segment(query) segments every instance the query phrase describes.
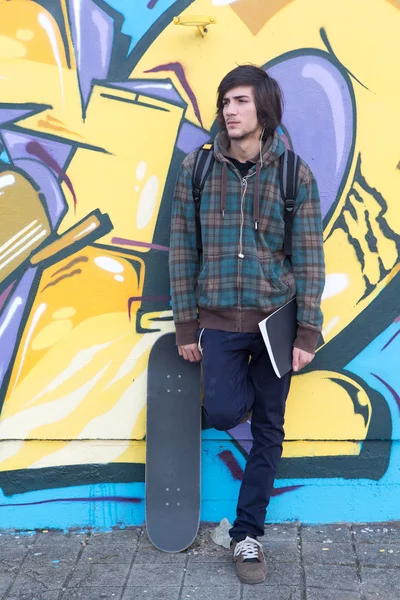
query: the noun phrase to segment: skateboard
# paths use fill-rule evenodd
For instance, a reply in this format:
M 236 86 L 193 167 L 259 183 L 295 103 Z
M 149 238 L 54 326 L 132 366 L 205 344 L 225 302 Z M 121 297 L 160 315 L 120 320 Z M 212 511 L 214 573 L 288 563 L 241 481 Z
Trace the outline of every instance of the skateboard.
M 201 416 L 200 385 L 200 364 L 187 362 L 179 356 L 175 341 L 175 334 L 166 334 L 155 343 L 150 354 L 148 372 L 147 403 L 146 462 L 146 523 L 148 536 L 155 547 L 166 552 L 180 552 L 190 546 L 197 534 L 200 516 Z

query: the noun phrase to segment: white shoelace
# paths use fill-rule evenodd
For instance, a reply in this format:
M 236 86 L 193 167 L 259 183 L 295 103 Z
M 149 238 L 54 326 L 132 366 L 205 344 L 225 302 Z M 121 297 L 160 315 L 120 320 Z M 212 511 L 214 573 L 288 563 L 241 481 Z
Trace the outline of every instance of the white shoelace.
M 258 548 L 260 548 L 262 553 L 262 547 L 261 543 L 254 539 L 247 536 L 244 540 L 237 543 L 234 552 L 234 556 L 242 555 L 244 560 L 249 559 L 258 558 Z

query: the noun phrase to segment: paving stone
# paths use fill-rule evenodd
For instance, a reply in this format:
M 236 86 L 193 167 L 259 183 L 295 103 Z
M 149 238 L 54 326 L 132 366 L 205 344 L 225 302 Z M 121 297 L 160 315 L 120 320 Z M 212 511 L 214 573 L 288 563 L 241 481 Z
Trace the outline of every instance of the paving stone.
M 260 537 L 259 541 L 265 542 L 270 541 L 287 541 L 296 542 L 298 538 L 298 527 L 295 525 L 275 525 L 269 524 L 265 526 L 264 532 L 264 536 Z
M 186 562 L 187 558 L 186 553 L 171 553 L 163 552 L 159 550 L 153 546 L 140 547 L 140 548 L 136 555 L 134 562 L 136 564 L 179 564 L 184 566 Z
M 367 593 L 372 593 L 372 592 L 380 594 L 385 593 L 384 599 L 386 600 L 386 593 L 389 597 L 390 593 L 397 600 L 400 596 L 400 569 L 393 569 L 387 568 L 385 569 L 379 568 L 361 567 L 361 588 L 363 592 Z
M 139 542 L 139 535 L 137 531 L 128 530 L 124 531 L 117 531 L 109 533 L 97 533 L 90 536 L 83 549 L 83 553 L 81 559 L 81 563 L 90 559 L 97 563 L 118 564 L 126 563 L 131 564 L 133 557 L 137 550 Z
M 1 570 L 0 571 L 0 598 L 3 598 L 3 596 L 7 591 L 9 589 L 13 582 L 16 574 L 14 574 L 10 572 L 6 573 Z
M 142 532 L 133 529 L 128 529 L 126 530 L 118 530 L 110 532 L 93 533 L 87 540 L 87 548 L 97 548 L 102 549 L 106 546 L 117 546 L 126 550 L 133 548 L 136 550 L 140 542 L 143 538 Z
M 400 566 L 400 544 L 374 544 L 371 543 L 367 544 L 361 544 L 356 547 L 357 555 L 361 564 L 364 565 L 370 565 L 383 566 L 396 567 Z
M 180 586 L 172 586 L 168 587 L 162 586 L 136 586 L 134 587 L 127 587 L 121 600 L 178 600 L 180 591 Z
M 342 564 L 355 565 L 355 559 L 352 546 L 350 543 L 330 543 L 308 542 L 302 542 L 303 559 L 305 564 Z
M 189 586 L 185 586 L 183 589 L 181 599 L 186 600 L 240 600 L 241 587 L 239 582 L 235 585 L 231 585 L 219 586 L 215 585 L 211 586 L 204 585 L 195 587 Z
M 301 600 L 301 591 L 297 588 L 282 586 L 264 586 L 262 583 L 257 585 L 243 585 L 243 600 Z
M 269 562 L 267 558 L 267 577 L 263 585 L 272 586 L 281 586 L 279 585 L 287 586 L 300 587 L 302 577 L 300 564 L 273 562 Z
M 302 576 L 297 536 L 298 525 L 267 525 L 262 540 L 266 555 L 268 574 L 265 583 L 254 586 L 242 586 L 237 579 L 230 551 L 214 544 L 210 539 L 211 525 L 202 525 L 194 543 L 186 552 L 178 554 L 161 553 L 154 548 L 141 527 L 89 535 L 82 532 L 67 534 L 52 532 L 29 535 L 16 535 L 8 532 L 0 534 L 0 599 L 5 600 L 60 600 L 117 600 L 226 600 L 239 600 L 241 592 L 244 600 L 301 600 Z M 307 588 L 307 600 L 360 600 L 361 593 L 363 600 L 400 600 L 400 534 L 399 523 L 378 525 L 353 525 L 357 551 L 361 566 L 362 583 L 359 590 L 349 527 L 345 525 L 301 527 L 302 542 Z M 129 575 L 128 585 L 121 599 L 123 587 Z
M 400 539 L 400 522 L 392 522 L 388 523 L 358 524 L 352 526 L 356 543 L 380 543 L 387 544 L 391 543 L 398 544 Z
M 50 574 L 44 573 L 25 572 L 18 575 L 9 593 L 9 597 L 26 598 L 31 600 L 42 595 L 46 592 L 53 592 L 48 595 L 52 596 L 56 591 L 60 591 L 64 584 L 66 577 L 58 578 L 54 579 Z
M 138 542 L 140 547 L 153 547 L 153 545 L 147 534 L 146 530 L 145 530 L 141 532 L 141 533 L 138 537 Z
M 399 600 L 399 592 L 396 592 L 392 594 L 385 591 L 380 592 L 382 593 L 372 592 L 364 594 L 364 599 L 367 600 Z
M 82 546 L 82 542 L 90 538 L 88 535 L 83 533 L 75 534 L 67 534 L 60 532 L 49 531 L 48 533 L 39 533 L 35 542 L 35 549 L 52 549 L 56 548 L 65 553 L 68 552 L 74 552 L 78 553 Z
M 303 541 L 312 542 L 323 542 L 326 540 L 330 540 L 333 542 L 351 542 L 351 533 L 349 525 L 345 524 L 337 524 L 335 525 L 305 526 L 301 526 L 301 536 Z
M 44 546 L 36 547 L 36 545 L 29 551 L 24 561 L 22 570 L 17 577 L 12 589 L 12 594 L 17 591 L 21 594 L 26 593 L 32 589 L 36 594 L 50 590 L 60 589 L 63 586 L 66 579 L 71 573 L 76 564 L 78 554 L 73 546 L 66 547 L 64 542 L 61 540 L 53 546 Z
M 322 566 L 317 564 L 313 564 L 311 565 L 305 565 L 305 570 L 306 586 L 310 588 L 316 587 L 349 591 L 359 591 L 359 581 L 355 567 L 349 566 L 327 564 Z
M 48 591 L 60 590 L 63 586 L 66 579 L 71 573 L 75 563 L 76 557 L 67 555 L 63 556 L 59 547 L 31 553 L 27 556 L 23 564 L 23 568 L 16 578 L 11 590 L 10 595 L 37 594 Z
M 324 589 L 317 589 L 315 588 L 309 589 L 307 587 L 306 592 L 307 600 L 361 600 L 362 598 L 361 594 L 357 592 L 347 591 L 330 590 Z
M 0 574 L 9 572 L 13 572 L 18 569 L 24 559 L 30 551 L 27 546 L 10 546 L 4 548 L 0 546 Z
M 139 564 L 134 564 L 128 581 L 128 586 L 179 586 L 181 585 L 184 572 L 184 565 L 165 564 L 163 565 L 153 564 L 145 565 Z
M 79 563 L 77 567 L 74 569 L 72 578 L 68 583 L 68 588 L 78 587 L 109 586 L 122 587 L 124 584 L 128 575 L 130 566 L 129 564 L 112 564 L 108 569 L 104 564 L 91 561 L 86 563 Z
M 122 592 L 122 587 L 108 587 L 102 586 L 101 588 L 97 587 L 84 587 L 76 589 L 68 589 L 62 597 L 62 600 L 120 600 Z
M 207 566 L 203 563 L 196 563 L 188 564 L 185 579 L 185 586 L 189 586 L 193 587 L 202 586 L 205 582 L 209 586 L 221 586 L 230 585 L 235 582 L 236 578 L 233 562 L 229 564 L 223 563 L 207 563 Z
M 261 538 L 260 538 L 264 551 L 266 557 L 269 562 L 273 562 L 276 561 L 280 563 L 285 562 L 300 562 L 300 551 L 298 542 L 282 541 L 267 541 Z
M 59 561 L 73 565 L 76 563 L 78 556 L 79 549 L 70 547 L 66 549 L 64 543 L 60 543 L 53 546 L 43 547 L 37 547 L 36 545 L 28 551 L 24 564 L 24 566 L 35 567 L 38 565 L 46 566 L 47 565 L 54 565 L 57 567 Z
M 205 531 L 200 535 L 198 535 L 195 541 L 192 545 L 186 552 L 186 554 L 189 558 L 189 562 L 201 562 L 205 561 L 224 562 L 232 562 L 232 551 L 216 544 L 212 540 L 210 536 L 210 531 Z
M 6 596 L 7 600 L 58 600 L 59 596 L 60 596 L 61 590 L 52 590 L 47 592 L 36 592 L 33 594 L 32 592 L 26 593 L 20 593 L 16 596 Z
M 3 549 L 7 547 L 30 547 L 34 545 L 39 534 L 34 533 L 30 533 L 21 535 L 6 533 L 0 533 L 0 548 Z

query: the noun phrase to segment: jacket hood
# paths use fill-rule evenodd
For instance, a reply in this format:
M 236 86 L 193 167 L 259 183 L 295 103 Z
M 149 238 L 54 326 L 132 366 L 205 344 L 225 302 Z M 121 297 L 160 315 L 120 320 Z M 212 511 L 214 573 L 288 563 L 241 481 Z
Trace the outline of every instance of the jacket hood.
M 262 149 L 261 153 L 262 157 L 262 164 L 267 165 L 281 156 L 285 150 L 285 145 L 281 137 L 276 130 L 274 134 L 263 141 Z M 221 131 L 216 136 L 214 142 L 214 153 L 216 160 L 223 162 L 227 162 L 231 156 L 230 151 L 230 141 L 226 131 Z M 257 155 L 250 160 L 255 163 L 260 161 L 258 152 Z
M 262 161 L 259 154 L 250 160 L 256 164 L 255 177 L 253 215 L 254 226 L 257 231 L 258 227 L 260 198 L 259 197 L 260 170 L 264 168 L 281 156 L 284 152 L 286 147 L 279 133 L 276 130 L 272 136 L 263 141 L 261 152 Z M 220 210 L 224 217 L 227 206 L 226 198 L 227 194 L 227 174 L 229 159 L 231 157 L 229 149 L 230 141 L 226 131 L 222 131 L 216 135 L 214 142 L 214 155 L 217 161 L 222 162 L 222 176 L 221 187 Z

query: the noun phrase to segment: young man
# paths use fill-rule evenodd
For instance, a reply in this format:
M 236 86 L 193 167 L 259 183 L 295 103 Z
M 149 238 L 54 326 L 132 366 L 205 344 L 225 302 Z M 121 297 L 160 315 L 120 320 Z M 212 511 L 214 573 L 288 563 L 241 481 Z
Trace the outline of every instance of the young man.
M 203 413 L 209 425 L 220 430 L 229 430 L 252 414 L 251 428 L 254 441 L 247 463 L 237 505 L 237 517 L 230 532 L 237 575 L 245 583 L 260 583 L 266 578 L 266 567 L 261 545 L 256 538 L 263 535 L 266 512 L 282 450 L 285 403 L 289 391 L 291 372 L 278 379 L 273 370 L 258 325 L 266 316 L 296 296 L 298 309 L 298 328 L 293 350 L 293 371 L 298 371 L 313 359 L 322 324 L 320 302 L 324 284 L 324 261 L 320 204 L 316 182 L 308 166 L 300 159 L 298 172 L 292 234 L 292 253 L 290 260 L 284 253 L 284 202 L 281 195 L 279 169 L 285 145 L 277 131 L 282 115 L 282 100 L 279 86 L 263 69 L 253 66 L 239 66 L 225 76 L 218 89 L 217 117 L 221 130 L 214 142 L 215 163 L 204 187 L 201 202 L 201 225 L 203 248 L 201 259 L 196 247 L 195 205 L 192 193 L 192 176 L 196 153 L 186 156 L 179 173 L 174 196 L 171 232 L 170 265 L 173 309 L 179 355 L 190 362 L 202 360 L 204 385 Z

